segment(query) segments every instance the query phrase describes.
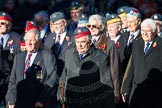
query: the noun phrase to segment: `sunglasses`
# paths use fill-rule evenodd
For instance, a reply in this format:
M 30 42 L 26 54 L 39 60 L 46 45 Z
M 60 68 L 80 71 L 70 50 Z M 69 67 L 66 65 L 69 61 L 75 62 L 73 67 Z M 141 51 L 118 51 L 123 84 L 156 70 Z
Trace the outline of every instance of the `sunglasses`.
M 0 25 L 6 25 L 6 23 L 4 22 L 0 22 Z
M 87 25 L 88 28 L 92 28 L 90 27 L 95 28 L 100 28 L 98 26 L 94 25 Z

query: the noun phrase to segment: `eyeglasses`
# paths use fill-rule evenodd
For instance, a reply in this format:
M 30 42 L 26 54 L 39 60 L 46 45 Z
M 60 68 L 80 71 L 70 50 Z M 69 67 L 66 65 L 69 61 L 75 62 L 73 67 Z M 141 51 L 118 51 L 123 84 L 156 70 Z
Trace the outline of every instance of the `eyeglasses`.
M 4 22 L 0 22 L 0 25 L 6 25 L 6 23 Z
M 95 28 L 100 28 L 95 25 L 87 25 L 87 28 L 92 28 L 90 27 Z

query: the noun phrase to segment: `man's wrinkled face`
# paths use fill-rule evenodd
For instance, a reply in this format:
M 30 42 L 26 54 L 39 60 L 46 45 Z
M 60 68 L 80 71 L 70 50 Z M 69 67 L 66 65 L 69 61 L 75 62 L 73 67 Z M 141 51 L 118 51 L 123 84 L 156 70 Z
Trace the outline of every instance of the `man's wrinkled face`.
M 6 33 L 8 29 L 8 25 L 6 20 L 0 20 L 0 34 L 5 34 Z
M 38 42 L 36 38 L 36 35 L 33 33 L 28 33 L 25 38 L 26 51 L 27 50 L 29 52 L 35 52 L 35 51 L 38 46 Z
M 118 36 L 120 29 L 120 28 L 117 24 L 113 23 L 108 25 L 107 26 L 107 30 L 110 37 L 111 38 L 113 39 L 114 38 Z
M 60 34 L 64 32 L 66 25 L 66 24 L 65 20 L 61 19 L 55 22 L 50 22 L 50 27 L 52 33 L 53 30 L 56 34 Z
M 146 25 L 148 26 L 141 26 L 141 33 L 142 37 L 145 42 L 150 42 L 154 37 L 156 33 L 154 32 L 152 26 L 150 25 Z
M 90 31 L 92 36 L 96 36 L 99 35 L 101 28 L 101 27 L 96 20 L 91 19 L 90 21 L 89 19 L 89 24 L 88 22 L 87 27 Z
M 90 49 L 91 41 L 87 36 L 83 36 L 85 37 L 81 37 L 77 39 L 75 39 L 76 47 L 77 50 L 79 54 L 84 54 L 85 53 Z
M 78 17 L 81 12 L 81 10 L 71 10 L 70 13 L 71 18 L 74 22 L 78 22 Z
M 135 32 L 136 32 L 139 26 L 141 21 L 140 20 L 135 18 L 134 16 L 131 16 L 127 18 L 127 23 L 129 31 L 134 33 Z

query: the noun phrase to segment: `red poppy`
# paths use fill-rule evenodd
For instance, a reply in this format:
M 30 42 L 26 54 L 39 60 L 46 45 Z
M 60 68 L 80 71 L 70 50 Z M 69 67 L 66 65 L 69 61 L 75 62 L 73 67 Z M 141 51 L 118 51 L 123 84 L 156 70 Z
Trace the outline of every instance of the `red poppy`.
M 105 44 L 104 44 L 99 47 L 103 50 L 104 50 L 106 46 Z
M 70 39 L 70 37 L 68 36 L 66 36 L 66 41 L 69 41 Z
M 154 49 L 157 45 L 157 42 L 154 42 L 153 45 Z
M 20 46 L 25 46 L 25 42 L 23 41 L 21 41 L 20 44 Z
M 115 42 L 117 43 L 115 44 L 118 49 L 120 47 L 120 43 L 119 42 Z

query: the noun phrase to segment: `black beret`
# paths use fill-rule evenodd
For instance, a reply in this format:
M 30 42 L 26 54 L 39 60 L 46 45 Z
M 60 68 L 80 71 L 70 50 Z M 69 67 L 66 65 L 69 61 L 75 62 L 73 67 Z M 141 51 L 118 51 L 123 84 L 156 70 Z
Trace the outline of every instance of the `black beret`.
M 160 14 L 155 14 L 151 16 L 151 19 L 156 20 L 162 21 L 162 15 Z
M 80 20 L 78 22 L 79 24 L 84 23 L 88 23 L 88 21 L 89 19 L 87 14 L 81 14 L 83 13 L 79 14 L 78 19 Z
M 82 7 L 82 4 L 76 1 L 72 1 L 70 6 L 70 10 L 77 10 L 78 8 Z

